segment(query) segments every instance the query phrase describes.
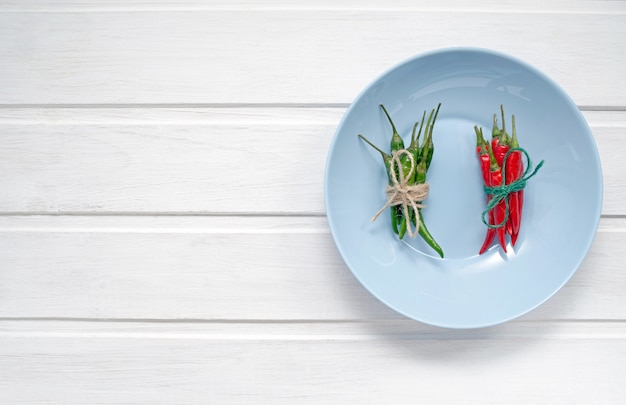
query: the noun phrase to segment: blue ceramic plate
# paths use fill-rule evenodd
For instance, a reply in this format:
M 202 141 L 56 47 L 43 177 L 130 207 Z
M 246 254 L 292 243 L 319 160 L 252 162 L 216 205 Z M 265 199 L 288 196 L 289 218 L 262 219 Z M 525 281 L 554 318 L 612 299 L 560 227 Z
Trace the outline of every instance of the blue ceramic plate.
M 386 72 L 365 89 L 350 106 L 337 129 L 327 158 L 325 178 L 325 199 L 328 221 L 336 244 L 347 265 L 364 287 L 385 304 L 402 314 L 425 323 L 452 328 L 484 327 L 508 321 L 532 310 L 557 292 L 575 272 L 587 254 L 598 226 L 602 203 L 602 174 L 598 153 L 591 131 L 574 103 L 556 83 L 531 66 L 506 55 L 486 50 L 461 48 L 440 50 L 415 57 Z M 515 115 L 520 145 L 528 151 L 534 163 L 545 160 L 545 164 L 526 187 L 522 226 L 517 244 L 505 254 L 496 246 L 479 256 L 486 229 L 480 220 L 485 200 L 475 147 L 474 125 L 482 126 L 486 136 L 490 137 L 493 113 L 499 113 L 500 104 L 504 105 L 509 134 L 511 114 Z M 391 229 L 389 213 L 385 213 L 371 224 L 370 219 L 386 202 L 384 191 L 387 179 L 380 155 L 356 137 L 360 133 L 387 151 L 392 131 L 378 104 L 384 104 L 402 136 L 408 140 L 414 123 L 420 120 L 424 111 L 433 109 L 440 101 L 442 105 L 434 130 L 435 154 L 426 180 L 432 185 L 422 213 L 428 228 L 445 252 L 445 259 L 440 259 L 420 237 L 399 241 Z

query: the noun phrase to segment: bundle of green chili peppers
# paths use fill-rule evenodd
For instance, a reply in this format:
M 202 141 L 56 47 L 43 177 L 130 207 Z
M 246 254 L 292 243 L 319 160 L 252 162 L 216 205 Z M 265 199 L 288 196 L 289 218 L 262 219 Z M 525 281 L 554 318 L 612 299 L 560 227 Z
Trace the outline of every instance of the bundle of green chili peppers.
M 441 104 L 440 102 L 436 109 L 432 109 L 427 119 L 425 110 L 421 121 L 416 122 L 413 128 L 409 145 L 406 149 L 404 141 L 397 131 L 395 126 L 389 114 L 383 105 L 380 105 L 393 129 L 390 144 L 391 153 L 386 153 L 359 133 L 359 137 L 381 154 L 388 176 L 389 187 L 398 186 L 398 178 L 409 187 L 419 185 L 425 185 L 427 191 L 426 175 L 434 153 L 434 147 L 432 136 L 434 126 Z M 392 230 L 402 240 L 408 230 L 409 236 L 414 236 L 411 227 L 417 228 L 417 232 L 432 249 L 434 249 L 442 259 L 444 254 L 442 249 L 430 233 L 424 222 L 421 211 L 422 205 L 420 200 L 417 204 L 410 204 L 412 209 L 407 209 L 406 205 L 390 205 Z M 424 129 L 424 137 L 420 146 L 421 133 Z M 372 220 L 376 219 L 377 215 Z

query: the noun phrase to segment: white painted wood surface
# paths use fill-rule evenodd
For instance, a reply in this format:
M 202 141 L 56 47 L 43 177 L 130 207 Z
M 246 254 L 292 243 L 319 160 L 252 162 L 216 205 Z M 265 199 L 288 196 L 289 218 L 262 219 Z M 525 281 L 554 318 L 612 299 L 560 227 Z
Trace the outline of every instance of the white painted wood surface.
M 533 1 L 516 4 L 487 0 L 422 4 L 412 1 L 179 1 L 0 1 L 0 404 L 59 404 L 422 403 L 617 404 L 626 396 L 626 181 L 626 80 L 626 1 Z M 403 318 L 373 298 L 351 275 L 335 248 L 326 223 L 323 201 L 323 168 L 333 132 L 350 102 L 373 78 L 400 61 L 421 52 L 445 46 L 489 47 L 522 58 L 550 75 L 573 97 L 590 125 L 602 158 L 605 193 L 601 225 L 588 257 L 570 282 L 544 305 L 517 320 L 491 328 L 463 331 L 435 328 Z

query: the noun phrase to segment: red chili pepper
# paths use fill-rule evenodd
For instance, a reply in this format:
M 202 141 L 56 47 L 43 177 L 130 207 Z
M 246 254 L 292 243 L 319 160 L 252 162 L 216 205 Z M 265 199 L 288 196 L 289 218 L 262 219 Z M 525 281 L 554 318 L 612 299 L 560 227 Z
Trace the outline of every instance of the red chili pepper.
M 476 150 L 479 158 L 482 177 L 485 186 L 490 186 L 491 182 L 490 175 L 490 158 L 488 150 L 489 143 L 484 140 L 482 130 L 475 126 L 474 128 L 476 133 L 477 141 Z M 496 235 L 496 229 L 494 228 L 488 227 L 484 242 L 478 254 L 483 254 L 491 245 Z M 493 226 L 494 223 L 493 209 L 488 214 L 488 223 Z M 487 204 L 490 200 L 492 195 L 487 195 Z
M 519 235 L 519 231 L 521 227 L 521 223 L 523 208 L 524 196 L 524 192 L 525 191 L 521 190 L 516 192 L 517 196 L 517 217 L 516 222 L 517 226 L 513 228 L 513 232 L 511 236 L 511 242 L 514 247 Z
M 508 195 L 509 209 L 509 216 L 506 227 L 507 232 L 511 237 L 512 244 L 514 245 L 514 237 L 519 231 L 519 192 L 514 192 Z M 510 184 L 520 178 L 521 174 L 517 168 L 522 167 L 521 152 L 517 151 L 513 151 L 508 156 L 506 161 L 505 180 L 505 184 Z
M 504 164 L 504 159 L 508 151 L 513 147 L 511 138 L 506 131 L 504 110 L 501 104 L 502 129 L 498 129 L 496 114 L 494 114 L 494 128 L 492 131 L 492 142 L 494 154 L 497 162 L 501 168 Z M 513 152 L 507 159 L 505 174 L 505 183 L 507 184 L 518 179 L 522 175 L 522 171 L 518 171 L 516 168 L 521 162 L 521 152 Z M 518 196 L 511 194 L 507 199 L 509 203 L 509 216 L 506 225 L 506 232 L 511 236 L 513 245 L 514 224 L 516 215 L 511 214 L 519 209 L 517 209 Z M 493 138 L 494 133 L 496 136 L 495 142 Z M 512 203 L 515 208 L 510 208 Z M 517 228 L 519 230 L 519 222 Z
M 486 236 L 482 246 L 479 252 L 479 255 L 482 255 L 491 245 L 496 235 L 496 231 L 495 228 L 489 228 L 488 227 Z M 492 222 L 491 218 L 494 216 L 490 215 L 490 223 Z
M 494 142 L 493 135 L 496 131 L 495 130 L 497 127 L 497 119 L 494 113 L 494 130 L 492 130 L 492 148 L 497 162 L 500 167 L 503 167 L 504 162 L 504 158 L 506 154 L 510 148 L 510 138 L 507 133 L 505 127 L 504 112 L 503 107 L 501 104 L 502 124 L 502 128 L 499 133 L 495 140 L 495 145 Z
M 488 144 L 484 139 L 483 135 L 482 130 L 475 126 L 476 138 L 477 141 L 476 146 L 476 151 L 479 157 L 480 161 L 481 172 L 485 185 L 489 185 L 489 180 L 490 160 L 489 155 L 487 149 Z
M 507 224 L 508 230 L 511 237 L 511 242 L 514 247 L 519 233 L 521 222 L 523 199 L 523 190 L 522 190 L 509 194 L 509 220 Z M 505 181 L 507 185 L 519 179 L 523 175 L 524 169 L 524 165 L 520 151 L 512 151 L 507 158 L 505 174 Z M 515 120 L 515 116 L 512 116 L 512 131 L 511 148 L 518 148 L 519 145 L 516 133 Z
M 504 224 L 494 229 L 500 245 L 505 253 L 507 252 L 506 245 L 506 224 L 504 223 L 507 217 L 506 214 L 506 202 L 503 198 L 493 209 L 493 225 Z M 497 187 L 503 185 L 502 170 L 496 161 L 494 154 L 492 150 L 488 150 L 490 158 L 490 187 Z

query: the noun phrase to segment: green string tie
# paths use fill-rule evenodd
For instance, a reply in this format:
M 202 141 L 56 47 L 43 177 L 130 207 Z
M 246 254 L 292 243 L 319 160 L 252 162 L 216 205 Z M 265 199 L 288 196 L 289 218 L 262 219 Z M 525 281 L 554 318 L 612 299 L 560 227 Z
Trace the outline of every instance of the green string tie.
M 505 155 L 502 167 L 502 178 L 504 183 L 506 176 L 506 163 L 509 156 L 512 152 L 519 151 L 525 155 L 527 161 L 527 165 L 526 169 L 521 177 L 509 184 L 491 187 L 487 186 L 484 186 L 485 194 L 491 195 L 492 197 L 482 213 L 482 221 L 488 228 L 501 228 L 507 223 L 509 216 L 509 206 L 508 195 L 521 190 L 525 188 L 527 181 L 534 176 L 542 166 L 544 162 L 543 160 L 536 166 L 534 170 L 532 168 L 532 163 L 529 154 L 522 148 L 511 148 Z M 485 219 L 489 212 L 497 206 L 503 199 L 505 202 L 505 218 L 501 223 L 494 225 L 488 223 Z M 531 170 L 532 170 L 532 173 L 528 174 Z

